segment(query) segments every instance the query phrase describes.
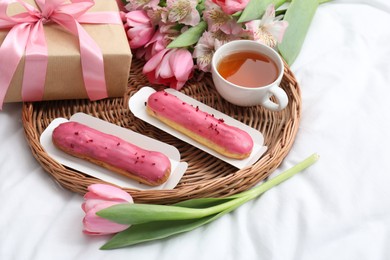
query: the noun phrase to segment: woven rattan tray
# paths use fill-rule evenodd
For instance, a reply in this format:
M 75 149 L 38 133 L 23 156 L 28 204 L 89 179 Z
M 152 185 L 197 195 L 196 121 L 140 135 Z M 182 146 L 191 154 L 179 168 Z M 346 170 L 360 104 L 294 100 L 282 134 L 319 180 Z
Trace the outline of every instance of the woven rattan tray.
M 151 190 L 145 191 L 130 189 L 126 189 L 133 197 L 136 202 L 143 203 L 149 203 L 168 204 L 192 198 L 207 197 L 221 197 L 231 195 L 248 189 L 267 177 L 278 167 L 292 146 L 299 126 L 301 106 L 300 90 L 297 81 L 287 65 L 285 65 L 285 71 L 281 86 L 286 91 L 289 98 L 289 104 L 283 111 L 274 112 L 258 107 L 244 108 L 232 105 L 222 99 L 215 90 L 210 75 L 203 75 L 195 74 L 182 90 L 186 94 L 249 125 L 263 133 L 268 149 L 261 159 L 251 166 L 240 170 L 214 157 L 171 136 L 133 116 L 128 107 L 128 98 L 143 86 L 150 85 L 142 74 L 143 61 L 133 60 L 128 90 L 124 97 L 109 99 L 93 102 L 86 100 L 53 101 L 30 103 L 23 103 L 22 116 L 26 138 L 31 148 L 33 154 L 45 170 L 62 186 L 72 191 L 82 194 L 86 193 L 88 185 L 102 181 L 63 166 L 47 155 L 39 141 L 40 135 L 53 119 L 60 117 L 68 118 L 75 113 L 82 112 L 160 140 L 177 147 L 181 154 L 182 160 L 188 162 L 189 166 L 187 170 L 177 187 L 172 190 Z

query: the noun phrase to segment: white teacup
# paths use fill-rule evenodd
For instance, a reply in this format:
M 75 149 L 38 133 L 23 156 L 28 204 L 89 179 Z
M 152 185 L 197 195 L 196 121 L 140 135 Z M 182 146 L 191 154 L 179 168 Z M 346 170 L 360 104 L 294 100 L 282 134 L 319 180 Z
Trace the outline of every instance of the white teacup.
M 284 71 L 284 64 L 279 54 L 273 49 L 267 46 L 251 40 L 236 40 L 226 43 L 217 49 L 213 56 L 211 66 L 213 79 L 216 89 L 223 98 L 229 102 L 241 106 L 248 106 L 261 105 L 269 110 L 278 111 L 284 109 L 288 103 L 288 99 L 287 95 L 283 89 L 279 87 L 279 85 L 282 79 Z M 230 82 L 223 77 L 221 75 L 218 71 L 218 65 L 223 58 L 234 53 L 244 52 L 248 52 L 248 51 L 262 54 L 273 60 L 275 62 L 277 69 L 277 78 L 271 83 L 265 86 L 249 87 L 240 86 Z M 276 98 L 277 104 L 270 99 L 273 95 Z M 254 78 L 259 75 L 253 75 Z

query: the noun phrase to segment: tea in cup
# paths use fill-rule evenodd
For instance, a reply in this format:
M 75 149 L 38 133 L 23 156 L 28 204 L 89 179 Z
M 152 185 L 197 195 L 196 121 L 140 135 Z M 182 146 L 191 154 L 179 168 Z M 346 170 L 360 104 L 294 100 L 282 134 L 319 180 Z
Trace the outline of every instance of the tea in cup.
M 249 40 L 236 40 L 225 44 L 218 48 L 214 54 L 212 60 L 212 75 L 215 86 L 220 95 L 229 102 L 241 106 L 248 106 L 261 105 L 266 108 L 275 111 L 281 110 L 287 106 L 288 102 L 288 98 L 285 92 L 279 85 L 282 79 L 284 71 L 284 67 L 282 59 L 276 51 L 269 47 L 260 43 Z M 273 95 L 277 102 L 270 100 Z

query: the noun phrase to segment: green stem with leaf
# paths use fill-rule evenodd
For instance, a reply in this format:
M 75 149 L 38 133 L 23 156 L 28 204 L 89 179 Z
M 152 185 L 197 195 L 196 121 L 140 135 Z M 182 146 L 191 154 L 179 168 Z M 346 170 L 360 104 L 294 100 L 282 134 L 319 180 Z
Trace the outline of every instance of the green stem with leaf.
M 241 205 L 257 197 L 273 187 L 283 182 L 299 172 L 314 164 L 319 158 L 317 154 L 314 154 L 309 157 L 288 170 L 273 178 L 250 190 L 224 198 L 208 198 L 192 199 L 172 205 L 127 204 L 116 205 L 97 212 L 97 215 L 115 222 L 125 224 L 133 224 L 129 228 L 117 234 L 108 242 L 101 249 L 111 249 L 128 246 L 144 242 L 163 238 L 192 230 L 212 221 L 237 208 Z
M 286 0 L 251 0 L 243 11 L 238 20 L 238 23 L 248 22 L 249 21 L 259 19 L 262 17 L 265 11 L 270 4 L 274 5 L 276 10 L 279 6 L 280 6 L 286 2 Z

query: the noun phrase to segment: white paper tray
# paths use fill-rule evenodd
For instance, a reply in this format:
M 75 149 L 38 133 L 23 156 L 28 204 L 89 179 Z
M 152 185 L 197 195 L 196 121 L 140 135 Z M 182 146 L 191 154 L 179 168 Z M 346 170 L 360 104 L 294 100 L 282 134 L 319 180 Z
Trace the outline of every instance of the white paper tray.
M 185 162 L 180 162 L 180 153 L 175 147 L 127 129 L 88 115 L 83 113 L 76 113 L 68 120 L 78 122 L 108 134 L 114 135 L 147 150 L 157 151 L 165 154 L 171 160 L 171 174 L 168 180 L 162 185 L 153 187 L 140 183 L 92 163 L 87 161 L 70 155 L 56 148 L 52 142 L 52 131 L 61 123 L 69 121 L 64 118 L 58 118 L 52 121 L 42 134 L 40 138 L 40 142 L 46 151 L 53 159 L 66 166 L 86 174 L 116 185 L 125 188 L 130 188 L 142 190 L 173 189 L 178 183 L 189 165 Z
M 225 123 L 239 128 L 247 132 L 252 138 L 254 142 L 254 146 L 252 152 L 248 158 L 241 160 L 228 158 L 201 144 L 161 122 L 147 113 L 145 103 L 150 95 L 156 91 L 152 88 L 148 87 L 143 87 L 129 99 L 129 107 L 131 111 L 135 116 L 168 133 L 212 155 L 240 169 L 253 164 L 264 154 L 267 149 L 264 145 L 264 138 L 261 132 L 243 123 L 192 98 L 180 92 L 173 89 L 165 89 L 165 91 L 176 96 L 185 102 L 194 106 L 198 106 L 201 110 L 210 114 L 214 114 L 215 117 L 223 119 Z

